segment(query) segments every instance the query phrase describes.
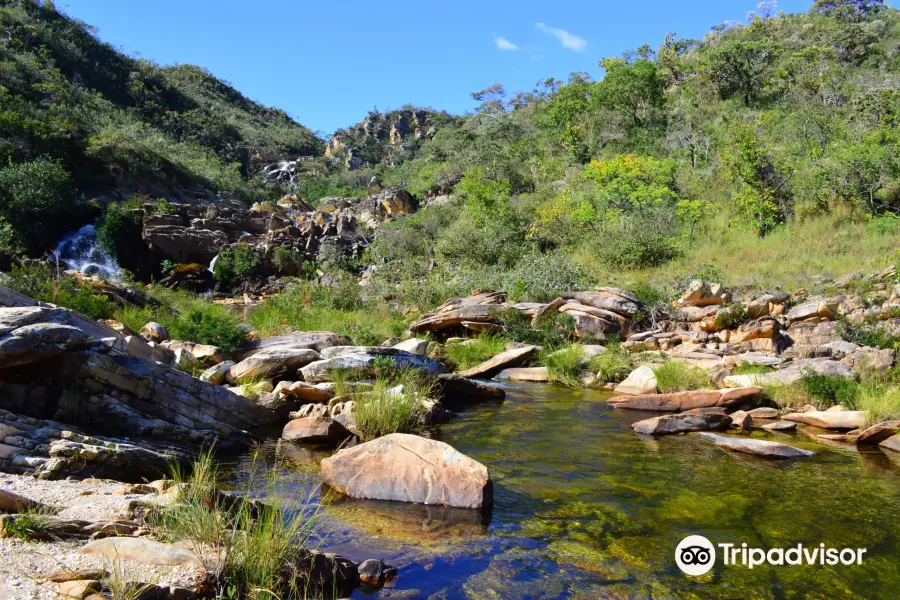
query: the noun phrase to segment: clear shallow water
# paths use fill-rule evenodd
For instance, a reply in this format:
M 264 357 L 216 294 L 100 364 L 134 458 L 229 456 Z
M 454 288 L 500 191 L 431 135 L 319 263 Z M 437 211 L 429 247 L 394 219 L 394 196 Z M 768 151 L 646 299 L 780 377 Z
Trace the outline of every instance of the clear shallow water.
M 495 505 L 488 524 L 476 512 L 398 503 L 342 499 L 326 507 L 322 546 L 352 559 L 380 558 L 400 569 L 399 577 L 372 597 L 383 598 L 885 598 L 896 597 L 900 579 L 900 464 L 878 449 L 861 454 L 822 444 L 801 433 L 788 435 L 754 433 L 762 438 L 780 440 L 818 452 L 814 457 L 792 462 L 769 461 L 730 453 L 686 435 L 652 439 L 635 435 L 627 426 L 649 414 L 606 408 L 606 394 L 537 385 L 509 387 L 505 403 L 477 406 L 431 434 L 487 465 L 495 482 Z M 725 567 L 720 563 L 703 578 L 687 578 L 675 567 L 674 549 L 683 536 L 703 534 L 714 543 L 729 542 L 765 548 L 797 545 L 868 548 L 862 566 Z M 264 453 L 267 461 L 280 460 L 279 480 L 299 496 L 308 499 L 320 482 L 318 460 L 327 454 L 288 444 L 269 445 Z M 237 465 L 229 480 L 240 489 L 249 458 Z M 353 598 L 370 597 L 357 590 Z

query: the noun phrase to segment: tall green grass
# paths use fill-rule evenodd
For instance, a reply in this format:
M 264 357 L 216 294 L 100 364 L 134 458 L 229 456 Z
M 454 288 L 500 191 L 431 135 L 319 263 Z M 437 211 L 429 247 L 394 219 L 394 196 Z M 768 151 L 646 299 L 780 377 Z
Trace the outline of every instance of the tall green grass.
M 546 367 L 551 382 L 574 388 L 583 387 L 579 376 L 586 366 L 586 359 L 584 351 L 580 344 L 573 344 L 561 349 L 546 348 L 542 351 L 540 357 L 541 364 Z
M 360 437 L 367 441 L 393 433 L 409 433 L 419 431 L 425 423 L 426 409 L 422 402 L 433 399 L 435 390 L 435 381 L 416 371 L 409 369 L 401 369 L 378 377 L 370 391 L 351 391 L 355 404 L 352 414 Z M 397 388 L 402 385 L 402 390 Z
M 305 597 L 305 590 L 300 589 L 292 567 L 303 558 L 304 547 L 315 533 L 320 520 L 320 504 L 307 501 L 297 502 L 283 491 L 276 479 L 277 466 L 266 474 L 255 459 L 247 477 L 247 496 L 261 479 L 267 480 L 265 504 L 239 500 L 225 503 L 218 494 L 220 474 L 211 454 L 205 452 L 194 463 L 189 476 L 179 468 L 172 469 L 178 499 L 163 510 L 161 515 L 154 520 L 154 534 L 164 540 L 181 543 L 201 560 L 222 597 L 259 598 Z
M 599 356 L 595 356 L 591 360 L 588 368 L 597 375 L 597 383 L 617 383 L 623 381 L 636 366 L 633 356 L 620 342 L 614 341 L 606 345 L 607 352 Z
M 653 369 L 660 392 L 665 393 L 703 389 L 710 386 L 709 378 L 703 370 L 677 361 L 668 361 Z
M 347 335 L 358 345 L 376 345 L 389 338 L 399 337 L 406 328 L 410 319 L 382 304 L 368 306 L 358 298 L 359 291 L 343 286 L 332 289 L 327 286 L 308 284 L 297 284 L 290 287 L 280 294 L 268 299 L 251 313 L 250 320 L 254 328 L 264 336 L 285 334 L 294 331 L 330 331 Z
M 460 371 L 473 367 L 491 358 L 504 351 L 506 346 L 509 341 L 505 336 L 499 335 L 486 334 L 463 342 L 445 346 L 444 355 L 450 366 Z

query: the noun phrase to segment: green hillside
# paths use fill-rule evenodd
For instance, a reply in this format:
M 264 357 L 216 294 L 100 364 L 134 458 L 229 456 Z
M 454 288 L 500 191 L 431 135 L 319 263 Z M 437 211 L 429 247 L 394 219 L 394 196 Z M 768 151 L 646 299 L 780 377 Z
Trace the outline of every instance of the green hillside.
M 256 176 L 261 166 L 284 158 L 322 154 L 324 145 L 312 132 L 292 120 L 285 112 L 257 104 L 198 66 L 162 67 L 146 60 L 132 58 L 98 39 L 89 25 L 59 13 L 49 1 L 39 5 L 29 0 L 0 0 L 0 158 L 4 165 L 13 165 L 0 175 L 6 189 L 0 191 L 0 212 L 13 229 L 6 228 L 5 241 L 40 251 L 71 223 L 72 204 L 78 199 L 114 194 L 172 195 L 214 200 L 218 194 L 250 202 L 275 195 Z M 39 239 L 22 234 L 35 213 L 51 217 Z M 52 217 L 63 212 L 66 222 L 57 224 Z
M 900 50 L 900 12 L 876 2 L 837 0 L 817 3 L 805 14 L 769 14 L 763 9 L 748 22 L 714 27 L 702 40 L 680 39 L 673 34 L 655 46 L 646 45 L 600 62 L 605 75 L 597 81 L 586 73 L 573 73 L 567 82 L 548 79 L 528 93 L 509 94 L 499 84 L 472 95 L 481 103 L 476 113 L 422 141 L 411 159 L 394 166 L 379 164 L 356 176 L 363 181 L 376 174 L 385 184 L 402 185 L 427 198 L 458 183 L 451 203 L 434 207 L 382 234 L 369 259 L 379 264 L 378 277 L 393 284 L 428 278 L 439 288 L 453 281 L 460 292 L 470 286 L 553 293 L 549 287 L 574 287 L 581 280 L 684 278 L 704 269 L 735 283 L 802 284 L 810 277 L 878 267 L 896 257 L 900 203 Z

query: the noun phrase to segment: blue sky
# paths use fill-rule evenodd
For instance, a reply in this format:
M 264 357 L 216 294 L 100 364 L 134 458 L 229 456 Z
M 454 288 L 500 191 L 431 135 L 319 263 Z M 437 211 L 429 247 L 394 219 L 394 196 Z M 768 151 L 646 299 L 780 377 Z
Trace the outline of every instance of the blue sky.
M 450 0 L 446 2 L 323 0 L 57 0 L 58 8 L 97 27 L 101 38 L 125 51 L 163 64 L 192 63 L 205 67 L 256 101 L 283 109 L 309 128 L 328 133 L 361 120 L 369 109 L 396 108 L 408 103 L 461 113 L 475 106 L 468 94 L 500 82 L 511 92 L 532 89 L 536 82 L 551 76 L 564 80 L 572 71 L 587 71 L 598 77 L 598 60 L 647 43 L 654 47 L 672 30 L 680 37 L 701 37 L 713 24 L 742 19 L 756 6 L 755 0 L 645 0 L 641 2 L 520 0 L 516 1 Z M 788 12 L 806 11 L 812 0 L 780 0 L 779 9 Z

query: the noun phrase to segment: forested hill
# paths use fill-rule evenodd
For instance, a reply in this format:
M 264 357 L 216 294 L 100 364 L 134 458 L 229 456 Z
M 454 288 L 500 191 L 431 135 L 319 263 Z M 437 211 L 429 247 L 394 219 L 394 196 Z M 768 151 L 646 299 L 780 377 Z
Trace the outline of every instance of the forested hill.
M 225 193 L 246 201 L 272 196 L 254 177 L 261 166 L 283 158 L 322 154 L 325 145 L 309 130 L 292 120 L 285 112 L 257 104 L 198 66 L 161 67 L 149 61 L 132 58 L 96 38 L 90 26 L 57 11 L 52 2 L 37 3 L 30 0 L 0 0 L 0 161 L 20 166 L 19 178 L 43 178 L 49 188 L 66 187 L 66 194 L 100 194 L 117 189 L 155 195 L 207 197 Z M 8 204 L 1 212 L 9 215 Z M 6 173 L 6 181 L 16 173 Z M 0 197 L 6 203 L 15 200 Z
M 316 184 L 304 181 L 310 192 L 331 195 L 378 176 L 385 185 L 402 185 L 425 198 L 442 198 L 421 214 L 381 233 L 369 256 L 378 266 L 378 277 L 396 283 L 426 277 L 437 285 L 458 281 L 457 293 L 471 287 L 546 294 L 550 288 L 579 289 L 578 281 L 601 281 L 663 269 L 683 277 L 704 268 L 764 281 L 794 270 L 795 280 L 870 267 L 895 257 L 900 223 L 900 12 L 873 0 L 819 0 L 804 14 L 779 14 L 772 3 L 762 3 L 746 20 L 712 27 L 703 39 L 679 39 L 675 34 L 600 61 L 602 78 L 576 72 L 566 82 L 548 79 L 531 92 L 514 94 L 496 85 L 472 95 L 480 104 L 474 114 L 439 130 L 399 164 L 396 155 L 357 171 L 324 173 Z
M 197 66 L 162 67 L 126 56 L 98 40 L 87 26 L 31 0 L 0 0 L 0 152 L 7 166 L 0 168 L 0 254 L 43 253 L 74 220 L 73 211 L 104 190 L 118 190 L 122 199 L 191 196 L 274 201 L 284 190 L 259 179 L 260 166 L 288 157 L 317 156 L 294 166 L 296 192 L 314 205 L 322 196 L 364 196 L 374 176 L 385 186 L 402 186 L 418 196 L 424 211 L 382 228 L 366 252 L 327 262 L 355 277 L 369 269 L 373 289 L 427 291 L 435 300 L 475 288 L 502 289 L 529 299 L 622 277 L 672 275 L 683 279 L 702 270 L 729 279 L 802 282 L 811 275 L 869 272 L 897 258 L 900 223 L 900 12 L 876 0 L 816 0 L 805 13 L 784 14 L 765 1 L 743 21 L 714 26 L 702 39 L 635 40 L 635 49 L 599 60 L 597 74 L 574 73 L 565 81 L 546 79 L 530 92 L 511 93 L 497 84 L 471 95 L 480 104 L 472 114 L 459 116 L 412 107 L 369 115 L 357 126 L 337 132 L 327 146 L 280 111 L 259 106 Z

